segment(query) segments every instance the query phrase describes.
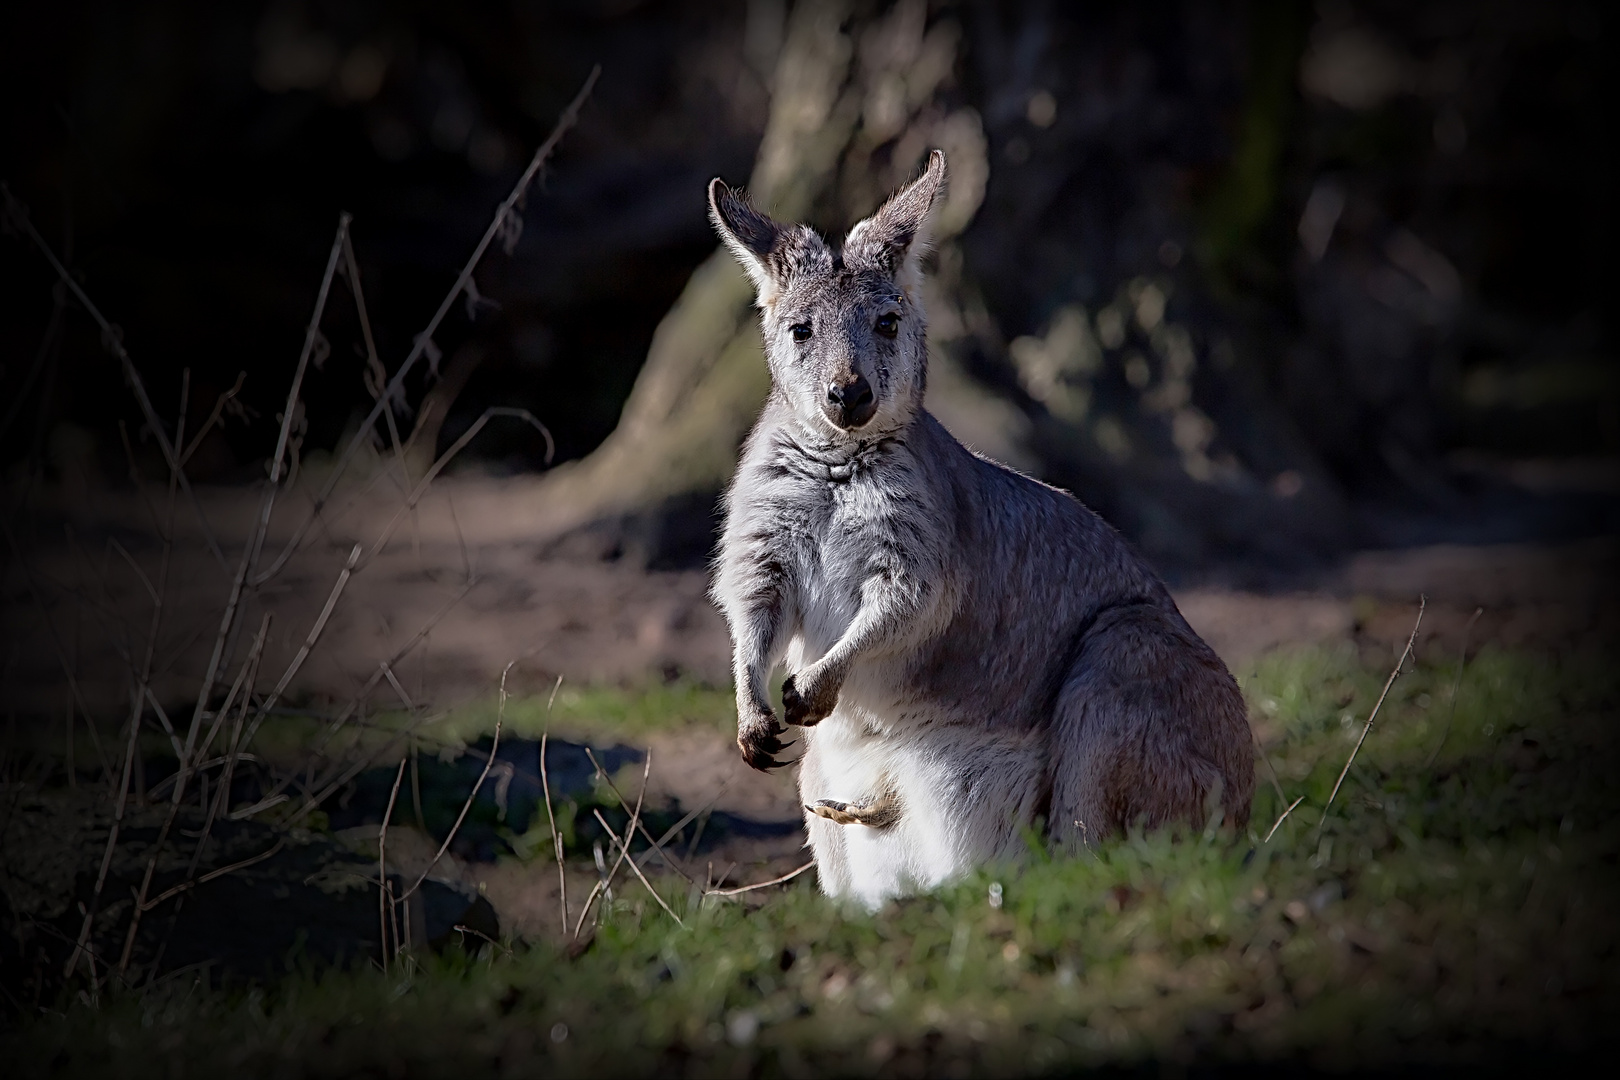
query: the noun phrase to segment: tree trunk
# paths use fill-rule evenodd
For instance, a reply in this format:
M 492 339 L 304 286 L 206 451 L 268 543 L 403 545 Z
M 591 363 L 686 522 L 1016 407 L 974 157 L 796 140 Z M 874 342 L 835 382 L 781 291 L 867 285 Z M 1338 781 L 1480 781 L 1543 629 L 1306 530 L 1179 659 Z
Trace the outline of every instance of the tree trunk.
M 932 146 L 944 146 L 952 161 L 951 193 L 939 219 L 943 239 L 962 230 L 982 199 L 986 173 L 982 130 L 972 110 L 947 111 L 935 99 L 956 65 L 960 33 L 953 21 L 927 22 L 925 3 L 906 0 L 879 18 L 854 0 L 799 3 L 791 13 L 773 77 L 771 111 L 747 191 L 755 203 L 779 219 L 842 228 L 875 209 L 884 194 L 910 177 Z M 717 494 L 732 473 L 740 443 L 764 402 L 770 385 L 749 281 L 728 252 L 718 248 L 696 271 L 655 332 L 648 356 L 612 435 L 587 458 L 558 467 L 541 487 L 542 517 L 551 535 Z

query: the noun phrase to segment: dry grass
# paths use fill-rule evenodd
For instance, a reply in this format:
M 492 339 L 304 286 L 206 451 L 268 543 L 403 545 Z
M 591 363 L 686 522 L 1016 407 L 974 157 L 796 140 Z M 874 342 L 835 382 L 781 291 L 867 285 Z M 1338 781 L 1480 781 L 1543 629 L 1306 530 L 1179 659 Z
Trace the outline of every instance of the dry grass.
M 551 434 L 526 410 L 490 408 L 413 483 L 395 423 L 394 407 L 403 403 L 403 382 L 421 359 L 436 357 L 433 335 L 463 296 L 472 318 L 478 294 L 473 273 L 497 239 L 509 254 L 522 230 L 521 208 L 536 177 L 563 135 L 574 125 L 601 72 L 591 74 L 503 202 L 409 354 L 384 384 L 362 291 L 347 212 L 340 216 L 293 374 L 254 523 L 234 563 L 225 557 L 186 476 L 185 465 L 201 440 L 231 408 L 242 382 L 220 396 L 202 429 L 186 440 L 189 373 L 183 378 L 178 420 L 172 431 L 161 419 L 117 327 L 105 317 L 28 219 L 27 211 L 5 190 L 5 223 L 35 246 L 79 305 L 101 328 L 103 344 L 116 358 L 167 467 L 167 506 L 161 514 L 146 488 L 125 433 L 130 468 L 162 548 L 155 582 L 115 538 L 111 542 L 141 581 L 152 606 L 143 642 L 118 647 L 128 667 L 130 708 L 121 726 L 122 759 L 117 768 L 106 757 L 99 729 L 108 721 L 88 709 L 25 550 L 5 520 L 7 543 L 50 627 L 65 678 L 100 758 L 113 816 L 80 927 L 61 974 L 72 981 L 82 969 L 87 999 L 96 1002 L 109 986 L 134 987 L 157 976 L 163 944 L 142 970 L 134 961 L 143 916 L 172 901 L 170 933 L 188 892 L 198 885 L 270 857 L 283 846 L 281 838 L 259 855 L 198 873 L 216 821 L 264 817 L 281 830 L 295 829 L 336 788 L 378 760 L 390 759 L 425 720 L 393 671 L 430 633 L 448 605 L 396 654 L 380 662 L 364 687 L 303 750 L 297 766 L 277 768 L 253 751 L 256 738 L 319 641 L 349 582 L 384 548 L 445 466 L 494 418 L 515 418 L 537 429 L 551 452 Z M 324 508 L 359 449 L 371 442 L 383 421 L 406 497 L 370 548 L 356 543 L 341 568 L 325 604 L 286 669 L 267 686 L 261 666 L 269 616 L 243 648 L 243 614 L 252 595 L 272 584 L 289 559 L 319 528 Z M 368 417 L 343 447 L 320 492 L 280 553 L 261 566 L 280 492 L 297 472 L 300 435 L 295 431 L 306 372 L 331 352 L 320 326 L 340 276 L 352 295 L 365 341 L 368 383 L 376 400 Z M 205 542 L 231 580 L 220 606 L 211 650 L 184 732 L 172 722 L 151 688 L 171 578 L 178 496 L 189 499 Z M 103 914 L 105 886 L 133 804 L 155 794 L 132 791 L 146 734 L 156 724 L 173 750 L 176 768 L 163 789 L 168 808 L 148 854 L 116 955 L 99 955 L 97 921 Z M 413 723 L 387 741 L 350 744 L 337 754 L 327 752 L 333 740 L 359 713 L 378 707 L 372 696 L 386 686 L 412 715 Z M 157 871 L 183 812 L 203 815 L 185 879 L 152 895 Z M 378 866 L 384 940 L 401 946 L 393 908 L 411 898 L 427 875 L 396 898 L 389 898 L 386 856 L 380 849 Z M 247 805 L 233 804 L 237 767 L 248 760 L 271 773 L 267 792 Z M 15 762 L 6 761 L 9 783 L 19 785 Z M 112 640 L 129 640 L 109 621 Z M 210 756 L 220 735 L 226 739 L 223 752 Z M 77 770 L 70 760 L 66 774 L 77 784 Z M 71 756 L 74 737 L 70 727 L 65 743 Z

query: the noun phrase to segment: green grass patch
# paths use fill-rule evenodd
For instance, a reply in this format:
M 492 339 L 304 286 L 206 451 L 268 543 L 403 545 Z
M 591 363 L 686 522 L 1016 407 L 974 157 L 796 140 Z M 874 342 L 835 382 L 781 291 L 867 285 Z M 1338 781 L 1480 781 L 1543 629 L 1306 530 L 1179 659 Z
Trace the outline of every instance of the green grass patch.
M 189 1073 L 344 1075 L 363 1070 L 468 1075 L 498 1072 L 717 1074 L 1043 1074 L 1091 1064 L 1220 1058 L 1281 1060 L 1338 1066 L 1432 1059 L 1504 1067 L 1516 1052 L 1590 1052 L 1620 1005 L 1614 911 L 1620 910 L 1614 728 L 1620 679 L 1602 657 L 1541 658 L 1488 649 L 1468 665 L 1453 703 L 1454 667 L 1424 665 L 1398 682 L 1324 823 L 1322 807 L 1386 676 L 1345 649 L 1275 653 L 1244 684 L 1282 797 L 1264 764 L 1249 830 L 1123 837 L 1076 859 L 1029 858 L 869 915 L 827 902 L 807 878 L 736 900 L 703 899 L 672 878 L 655 881 L 687 925 L 681 929 L 632 883 L 623 884 L 590 949 L 575 957 L 549 944 L 485 946 L 474 954 L 418 957 L 411 972 L 296 973 L 275 986 L 214 990 L 188 975 L 91 1005 L 75 997 L 9 1036 L 6 1055 L 23 1073 L 147 1073 L 157 1061 Z M 1260 842 L 1282 805 L 1306 797 L 1269 843 Z M 586 694 L 568 715 L 587 716 Z
M 735 704 L 731 691 L 684 680 L 635 686 L 560 686 L 554 699 L 550 693 L 510 695 L 504 707 L 503 738 L 539 739 L 548 730 L 553 737 L 596 742 L 642 740 L 655 731 L 706 730 L 731 735 L 735 729 Z M 356 759 L 394 747 L 393 761 L 414 735 L 419 751 L 453 758 L 466 746 L 492 734 L 500 708 L 497 694 L 442 710 L 412 713 L 395 708 L 349 719 L 325 745 L 328 756 Z M 255 741 L 255 750 L 267 758 L 282 763 L 297 760 L 328 730 L 331 720 L 310 710 L 282 710 L 269 719 Z M 153 739 L 152 747 L 160 752 L 165 744 Z

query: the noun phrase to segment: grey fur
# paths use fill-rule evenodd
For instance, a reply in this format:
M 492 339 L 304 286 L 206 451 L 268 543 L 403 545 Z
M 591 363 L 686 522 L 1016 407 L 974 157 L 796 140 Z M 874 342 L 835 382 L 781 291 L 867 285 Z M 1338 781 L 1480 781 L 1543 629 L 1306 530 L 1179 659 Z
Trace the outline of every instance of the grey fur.
M 783 662 L 785 720 L 802 730 L 799 786 L 822 889 L 876 906 L 889 896 L 930 887 L 1022 849 L 1024 830 L 1044 818 L 1052 844 L 1070 851 L 1133 824 L 1203 823 L 1218 804 L 1227 823 L 1246 824 L 1255 775 L 1243 698 L 1223 663 L 1184 621 L 1159 578 L 1110 527 L 1073 497 L 966 450 L 922 407 L 926 376 L 926 322 L 920 303 L 920 256 L 945 177 L 944 156 L 935 150 L 924 173 L 851 231 L 837 254 L 809 227 L 777 225 L 716 179 L 710 186 L 711 219 L 756 283 L 773 389 L 744 450 L 730 493 L 712 595 L 732 630 L 741 753 L 754 768 L 775 767 L 783 733 L 767 697 L 769 672 Z M 872 390 L 869 420 L 851 411 L 845 392 L 864 380 Z

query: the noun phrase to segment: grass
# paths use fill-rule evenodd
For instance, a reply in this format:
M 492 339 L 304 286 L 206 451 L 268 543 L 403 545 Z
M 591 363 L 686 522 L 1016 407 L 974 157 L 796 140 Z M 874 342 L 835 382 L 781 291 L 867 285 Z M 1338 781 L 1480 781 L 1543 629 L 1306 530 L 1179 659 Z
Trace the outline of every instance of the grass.
M 1507 1068 L 1516 1053 L 1591 1052 L 1620 1003 L 1613 911 L 1620 909 L 1613 731 L 1620 677 L 1600 656 L 1539 657 L 1487 649 L 1469 663 L 1451 711 L 1455 666 L 1425 664 L 1398 681 L 1325 824 L 1319 812 L 1385 676 L 1346 647 L 1274 653 L 1244 682 L 1262 741 L 1288 801 L 1306 797 L 1269 843 L 1259 842 L 1282 807 L 1264 764 L 1250 828 L 1181 838 L 1133 834 L 1075 860 L 1050 861 L 1035 847 L 1023 865 L 993 868 L 953 887 L 866 915 L 826 902 L 810 880 L 721 902 L 654 880 L 688 925 L 682 931 L 636 886 L 625 884 L 590 948 L 576 958 L 547 944 L 512 943 L 418 958 L 411 973 L 297 971 L 274 986 L 212 990 L 192 974 L 105 999 L 98 1009 L 76 998 L 7 1036 L 4 1052 L 26 1075 L 187 1073 L 344 1075 L 361 1070 L 461 1075 L 510 1071 L 767 1075 L 1056 1072 L 1087 1064 L 1190 1060 L 1282 1060 L 1337 1067 L 1427 1059 Z M 615 708 L 619 723 L 641 726 L 707 709 L 701 691 L 559 699 L 557 709 Z

